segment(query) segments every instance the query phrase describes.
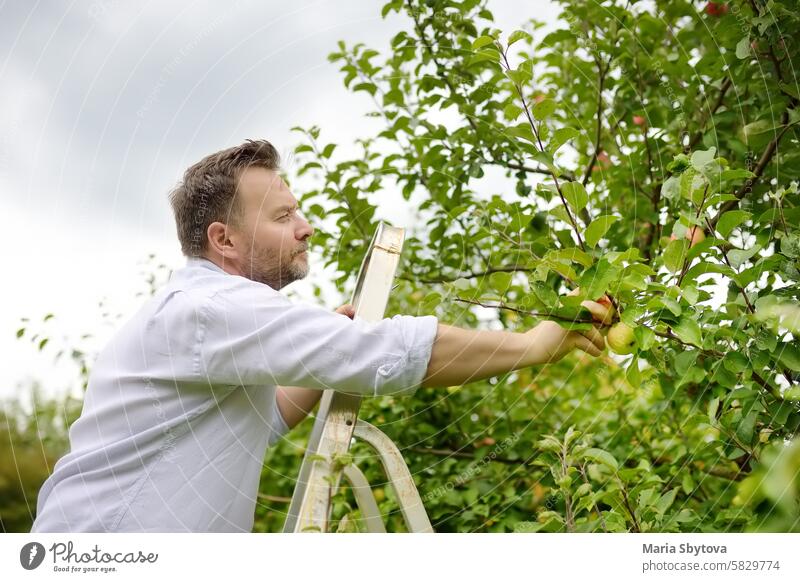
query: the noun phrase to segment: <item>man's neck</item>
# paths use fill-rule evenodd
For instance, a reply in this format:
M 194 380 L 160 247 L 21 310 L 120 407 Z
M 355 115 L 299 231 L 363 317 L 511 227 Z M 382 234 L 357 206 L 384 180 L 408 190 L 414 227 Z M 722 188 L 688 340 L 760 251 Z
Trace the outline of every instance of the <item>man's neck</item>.
M 242 274 L 238 267 L 229 261 L 227 262 L 221 259 L 218 260 L 207 256 L 201 255 L 199 258 L 203 259 L 212 263 L 221 269 L 225 272 L 232 275 L 237 275 L 241 276 Z

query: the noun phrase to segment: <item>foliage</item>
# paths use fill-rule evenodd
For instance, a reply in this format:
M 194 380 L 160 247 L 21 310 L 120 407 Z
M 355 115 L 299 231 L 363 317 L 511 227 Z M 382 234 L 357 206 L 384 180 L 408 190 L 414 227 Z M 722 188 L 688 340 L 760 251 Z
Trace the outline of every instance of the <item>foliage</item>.
M 17 400 L 6 401 L 0 411 L 0 532 L 29 532 L 35 515 L 37 494 L 41 485 L 51 472 L 55 463 L 68 449 L 68 428 L 78 417 L 81 407 L 81 400 L 70 396 L 57 400 L 44 397 L 36 383 L 31 388 L 31 401 L 24 404 Z
M 403 447 L 437 531 L 737 531 L 752 523 L 783 529 L 800 528 L 796 508 L 766 494 L 788 516 L 770 521 L 774 505 L 759 502 L 747 475 L 771 474 L 783 442 L 796 436 L 800 414 L 797 284 L 800 237 L 798 120 L 797 43 L 800 16 L 791 2 L 729 2 L 726 10 L 704 10 L 706 3 L 679 0 L 667 3 L 562 1 L 562 26 L 547 33 L 537 21 L 507 35 L 495 29 L 485 1 L 393 1 L 383 11 L 404 14 L 407 23 L 384 52 L 342 42 L 332 56 L 351 92 L 368 95 L 383 129 L 362 139 L 356 156 L 335 155 L 337 144 L 325 143 L 320 127 L 302 129 L 298 174 L 311 176 L 320 186 L 301 197 L 307 211 L 324 225 L 318 237 L 326 259 L 349 283 L 384 205 L 401 201 L 415 213 L 398 286 L 389 305 L 392 313 L 434 314 L 448 324 L 524 331 L 546 317 L 576 328 L 589 325 L 580 301 L 610 294 L 622 321 L 635 329 L 636 348 L 630 357 L 579 358 L 441 392 L 421 391 L 412 399 L 383 398 L 365 403 L 362 416 L 376 422 Z M 352 499 L 342 493 L 343 513 Z M 579 285 L 580 296 L 565 295 Z

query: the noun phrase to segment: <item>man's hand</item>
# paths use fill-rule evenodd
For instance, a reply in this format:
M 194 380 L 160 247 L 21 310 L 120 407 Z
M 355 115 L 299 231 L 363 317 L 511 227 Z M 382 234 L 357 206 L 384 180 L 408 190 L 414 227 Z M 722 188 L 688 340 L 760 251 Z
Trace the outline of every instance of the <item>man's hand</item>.
M 345 315 L 351 319 L 353 319 L 355 312 L 355 307 L 351 304 L 345 304 L 335 309 L 335 312 L 341 314 Z
M 604 336 L 594 327 L 584 331 L 570 331 L 553 321 L 544 321 L 526 333 L 532 347 L 536 352 L 535 363 L 552 363 L 561 359 L 573 349 L 579 349 L 593 356 L 599 356 L 605 347 Z
M 526 334 L 537 351 L 541 363 L 550 363 L 558 361 L 575 348 L 579 349 L 593 356 L 599 356 L 605 348 L 604 337 L 597 328 L 611 323 L 613 312 L 609 307 L 595 301 L 586 300 L 581 302 L 582 306 L 589 310 L 595 323 L 593 328 L 583 331 L 570 331 L 553 321 L 542 322 Z M 576 288 L 567 295 L 573 296 L 579 293 L 580 289 Z M 608 299 L 605 295 L 603 299 Z
M 439 324 L 430 360 L 421 386 L 428 387 L 459 385 L 487 378 L 525 367 L 556 362 L 575 348 L 594 356 L 600 356 L 605 347 L 605 339 L 598 329 L 613 318 L 613 312 L 598 302 L 586 300 L 580 303 L 592 313 L 594 324 L 590 329 L 582 331 L 570 331 L 553 321 L 544 321 L 529 331 L 522 333 L 502 331 L 467 330 L 455 327 Z M 575 289 L 570 295 L 578 294 L 580 289 Z

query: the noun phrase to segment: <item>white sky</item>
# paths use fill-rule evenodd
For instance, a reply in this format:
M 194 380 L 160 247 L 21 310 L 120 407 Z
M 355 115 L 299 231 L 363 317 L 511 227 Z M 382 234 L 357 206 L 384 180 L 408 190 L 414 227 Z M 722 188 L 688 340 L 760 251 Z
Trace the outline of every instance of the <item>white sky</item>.
M 321 125 L 324 140 L 339 143 L 344 153 L 356 138 L 370 133 L 372 120 L 363 117 L 371 102 L 364 92 L 353 96 L 344 89 L 337 67 L 326 60 L 338 40 L 361 42 L 384 53 L 392 35 L 409 23 L 394 13 L 386 21 L 380 18 L 381 1 L 340 1 L 136 2 L 113 0 L 88 3 L 51 1 L 1 3 L 0 7 L 0 209 L 10 230 L 1 257 L 5 275 L 0 313 L 0 398 L 14 395 L 36 378 L 49 394 L 71 388 L 76 376 L 72 364 L 54 365 L 55 352 L 86 332 L 95 335 L 94 347 L 101 347 L 115 327 L 100 324 L 98 302 L 106 297 L 112 313 L 130 316 L 144 300 L 135 294 L 145 288 L 142 263 L 150 252 L 172 269 L 183 265 L 166 194 L 186 167 L 204 155 L 250 138 L 269 138 L 287 158 L 299 138 L 288 130 L 294 126 Z M 531 16 L 553 22 L 558 9 L 550 2 L 497 1 L 490 3 L 498 27 L 508 34 Z M 55 337 L 40 355 L 31 344 L 14 338 L 21 316 L 39 320 L 50 311 L 57 315 L 45 328 Z M 289 287 L 290 294 L 310 298 L 310 280 L 323 281 L 326 275 L 313 269 L 310 278 Z

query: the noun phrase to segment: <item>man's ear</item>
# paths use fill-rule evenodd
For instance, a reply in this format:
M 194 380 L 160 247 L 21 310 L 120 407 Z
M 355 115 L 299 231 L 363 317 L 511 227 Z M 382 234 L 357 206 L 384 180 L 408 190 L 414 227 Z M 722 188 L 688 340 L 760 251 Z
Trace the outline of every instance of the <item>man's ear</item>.
M 241 242 L 239 233 L 229 226 L 224 223 L 216 221 L 211 223 L 208 227 L 207 231 L 209 251 L 222 257 L 228 260 L 238 260 Z

